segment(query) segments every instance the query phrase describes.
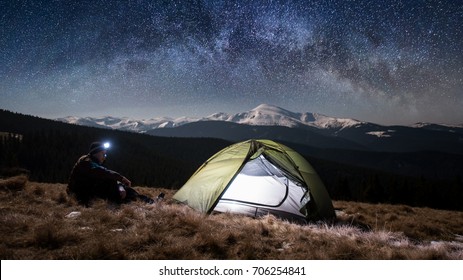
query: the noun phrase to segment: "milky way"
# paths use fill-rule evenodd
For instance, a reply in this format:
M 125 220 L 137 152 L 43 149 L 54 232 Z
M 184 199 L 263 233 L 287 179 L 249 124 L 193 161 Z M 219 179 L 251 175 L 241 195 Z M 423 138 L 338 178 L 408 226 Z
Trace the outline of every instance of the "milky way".
M 12 1 L 0 1 L 0 108 L 47 117 L 112 115 L 146 118 L 164 116 L 200 116 L 221 111 L 235 113 L 251 109 L 261 103 L 273 104 L 298 112 L 316 112 L 339 117 L 349 117 L 382 123 L 411 123 L 419 121 L 454 123 L 463 123 L 463 1 L 385 1 L 347 1 L 120 1 Z

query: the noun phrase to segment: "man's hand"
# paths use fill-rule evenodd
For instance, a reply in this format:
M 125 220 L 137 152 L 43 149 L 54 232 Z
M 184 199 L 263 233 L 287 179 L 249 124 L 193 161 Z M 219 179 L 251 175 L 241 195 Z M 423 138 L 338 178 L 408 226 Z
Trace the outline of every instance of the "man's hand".
M 120 197 L 122 200 L 126 198 L 126 191 L 123 186 L 119 186 L 119 193 Z
M 131 187 L 131 181 L 129 180 L 125 177 L 123 177 L 121 182 L 125 185 L 129 187 Z

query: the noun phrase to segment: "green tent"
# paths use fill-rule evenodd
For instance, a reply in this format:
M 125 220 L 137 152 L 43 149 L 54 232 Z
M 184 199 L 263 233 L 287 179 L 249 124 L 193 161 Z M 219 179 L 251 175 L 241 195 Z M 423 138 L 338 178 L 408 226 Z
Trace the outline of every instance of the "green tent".
M 204 213 L 221 212 L 239 213 L 256 217 L 268 214 L 272 214 L 284 219 L 296 221 L 304 221 L 316 219 L 327 219 L 335 217 L 333 205 L 324 185 L 310 164 L 299 154 L 287 146 L 268 140 L 250 140 L 234 144 L 220 151 L 207 160 L 191 177 L 173 197 L 176 200 Z

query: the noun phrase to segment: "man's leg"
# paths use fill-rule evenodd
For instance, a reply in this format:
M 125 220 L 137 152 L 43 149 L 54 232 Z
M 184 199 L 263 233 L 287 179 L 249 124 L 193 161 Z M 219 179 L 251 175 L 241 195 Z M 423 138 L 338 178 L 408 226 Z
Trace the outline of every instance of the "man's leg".
M 117 182 L 112 180 L 102 180 L 104 181 L 99 182 L 95 188 L 95 196 L 96 196 L 100 198 L 109 200 L 113 202 L 120 203 L 122 202 L 119 191 Z
M 139 199 L 145 202 L 150 204 L 154 203 L 154 200 L 144 195 L 140 194 L 134 189 L 130 187 L 126 186 L 124 186 L 127 196 L 126 195 L 126 200 L 134 200 Z

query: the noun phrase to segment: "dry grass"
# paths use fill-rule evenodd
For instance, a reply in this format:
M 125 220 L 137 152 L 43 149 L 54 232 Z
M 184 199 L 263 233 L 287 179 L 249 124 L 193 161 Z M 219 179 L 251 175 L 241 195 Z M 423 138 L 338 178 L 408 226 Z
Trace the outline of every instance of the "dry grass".
M 65 185 L 28 182 L 26 178 L 11 178 L 7 180 L 0 180 L 0 259 L 7 259 L 218 259 L 274 260 L 283 259 L 463 259 L 463 213 L 405 206 L 381 205 L 336 201 L 335 206 L 338 210 L 338 219 L 332 223 L 317 223 L 305 225 L 292 224 L 269 215 L 258 220 L 233 214 L 203 215 L 184 206 L 175 204 L 170 200 L 175 191 L 165 189 L 137 187 L 141 193 L 154 197 L 162 191 L 167 195 L 162 203 L 149 205 L 138 202 L 118 206 L 97 200 L 90 209 L 80 206 L 66 196 Z M 25 182 L 18 188 L 18 182 Z
M 4 191 L 13 191 L 11 192 L 21 191 L 25 189 L 26 184 L 29 178 L 25 175 L 19 175 L 21 176 L 17 176 L 6 179 L 0 179 L 0 189 Z

